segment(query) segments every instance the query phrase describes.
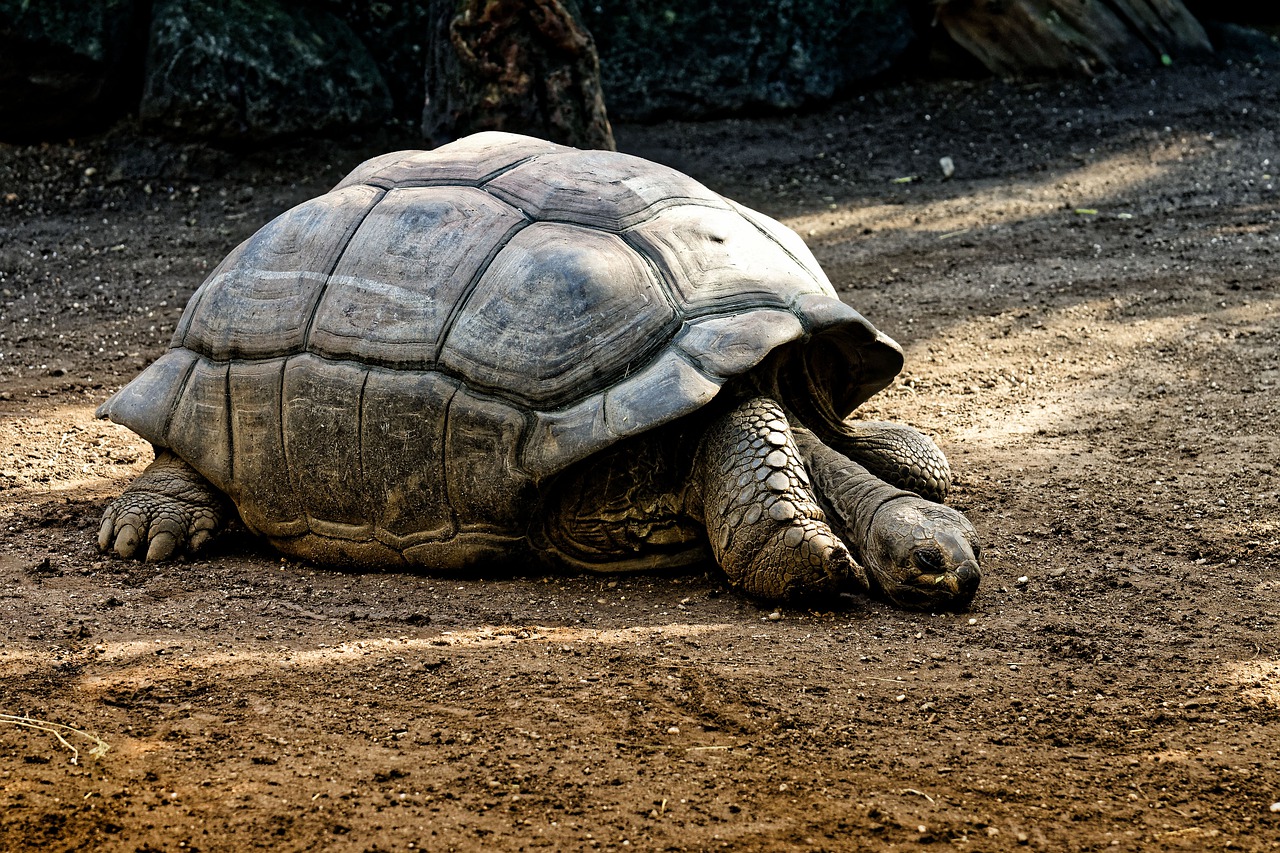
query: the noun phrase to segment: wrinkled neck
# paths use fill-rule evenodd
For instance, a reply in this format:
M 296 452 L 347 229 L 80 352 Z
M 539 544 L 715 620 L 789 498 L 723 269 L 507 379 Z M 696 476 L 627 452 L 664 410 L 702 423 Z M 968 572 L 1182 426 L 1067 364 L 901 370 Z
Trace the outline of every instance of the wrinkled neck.
M 860 561 L 865 560 L 873 520 L 878 510 L 888 502 L 904 497 L 916 498 L 914 494 L 890 485 L 857 463 L 827 446 L 807 429 L 793 427 L 797 445 L 804 457 L 821 504 L 831 517 L 828 521 Z

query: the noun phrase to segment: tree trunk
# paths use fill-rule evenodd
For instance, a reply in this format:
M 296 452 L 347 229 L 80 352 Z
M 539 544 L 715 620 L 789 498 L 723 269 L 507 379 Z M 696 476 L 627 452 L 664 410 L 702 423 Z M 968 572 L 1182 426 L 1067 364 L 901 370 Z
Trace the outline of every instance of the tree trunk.
M 433 35 L 428 44 L 423 134 L 436 145 L 479 130 L 496 130 L 523 133 L 582 148 L 616 149 L 601 90 L 599 61 L 594 43 L 571 0 L 436 0 L 431 4 Z
M 1170 64 L 1176 59 L 1195 58 L 1213 52 L 1205 31 L 1180 0 L 935 0 L 934 24 L 940 24 L 955 42 L 976 57 L 993 73 L 1012 76 L 1046 74 L 1077 73 L 1091 74 L 1157 62 Z

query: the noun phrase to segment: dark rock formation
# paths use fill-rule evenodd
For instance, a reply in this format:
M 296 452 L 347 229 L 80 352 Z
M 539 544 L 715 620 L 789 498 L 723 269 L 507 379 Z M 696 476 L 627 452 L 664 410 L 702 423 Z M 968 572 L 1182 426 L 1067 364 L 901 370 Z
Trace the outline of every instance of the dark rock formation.
M 392 98 L 394 115 L 399 119 L 410 120 L 415 124 L 420 121 L 425 97 L 424 76 L 430 34 L 430 3 L 421 0 L 325 0 L 323 7 L 346 23 L 365 47 L 380 71 Z
M 0 139 L 17 140 L 41 138 L 84 131 L 124 114 L 137 102 L 132 89 L 141 70 L 139 43 L 144 25 L 135 0 L 0 0 Z
M 145 82 L 140 109 L 143 122 L 187 135 L 226 140 L 251 140 L 297 133 L 323 134 L 367 126 L 386 119 L 392 106 L 385 82 L 365 48 L 343 22 L 321 9 L 267 0 L 155 0 Z
M 599 48 L 605 97 L 613 116 L 638 121 L 674 116 L 692 118 L 765 110 L 786 110 L 831 100 L 856 83 L 884 72 L 915 38 L 904 7 L 895 0 L 791 0 L 774 3 L 709 0 L 703 3 L 675 3 L 668 0 L 586 0 L 583 14 Z
M 1213 53 L 1205 31 L 1180 0 L 977 0 L 944 0 L 933 4 L 937 23 L 960 45 L 994 73 L 1010 76 L 1096 73 L 1146 65 L 1201 58 Z

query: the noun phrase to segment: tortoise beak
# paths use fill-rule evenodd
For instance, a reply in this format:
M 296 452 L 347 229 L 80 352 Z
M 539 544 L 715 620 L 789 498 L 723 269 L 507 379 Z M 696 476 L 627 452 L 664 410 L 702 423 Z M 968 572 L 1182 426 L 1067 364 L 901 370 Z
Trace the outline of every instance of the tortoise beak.
M 962 610 L 972 601 L 978 589 L 981 577 L 980 567 L 975 559 L 965 559 L 954 567 L 935 573 L 919 573 L 912 577 L 893 582 L 881 577 L 875 578 L 882 593 L 891 601 L 899 606 L 913 609 Z
M 976 592 L 981 576 L 980 570 L 976 560 L 967 559 L 953 569 L 944 573 L 938 578 L 938 582 L 949 590 L 953 597 L 964 598 L 966 602 L 971 599 Z

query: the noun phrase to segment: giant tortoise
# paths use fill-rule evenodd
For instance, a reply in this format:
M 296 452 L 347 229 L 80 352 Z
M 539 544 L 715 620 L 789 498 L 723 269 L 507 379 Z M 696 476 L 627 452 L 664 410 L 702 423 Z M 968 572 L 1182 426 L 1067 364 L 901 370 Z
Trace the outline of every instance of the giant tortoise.
M 764 599 L 832 598 L 844 591 L 867 590 L 909 607 L 956 608 L 971 600 L 979 581 L 977 535 L 963 515 L 941 503 L 951 482 L 946 460 L 932 442 L 907 426 L 846 420 L 856 407 L 891 382 L 903 363 L 900 347 L 840 300 L 808 248 L 793 231 L 669 168 L 633 156 L 575 148 L 489 131 L 428 151 L 402 151 L 367 160 L 329 192 L 283 213 L 234 250 L 191 297 L 168 351 L 98 410 L 153 443 L 157 459 L 105 512 L 98 539 L 102 549 L 155 561 L 202 548 L 237 514 L 243 525 L 289 555 L 329 565 L 455 571 L 494 559 L 536 555 L 563 566 L 607 572 L 690 565 L 712 557 L 735 588 Z

